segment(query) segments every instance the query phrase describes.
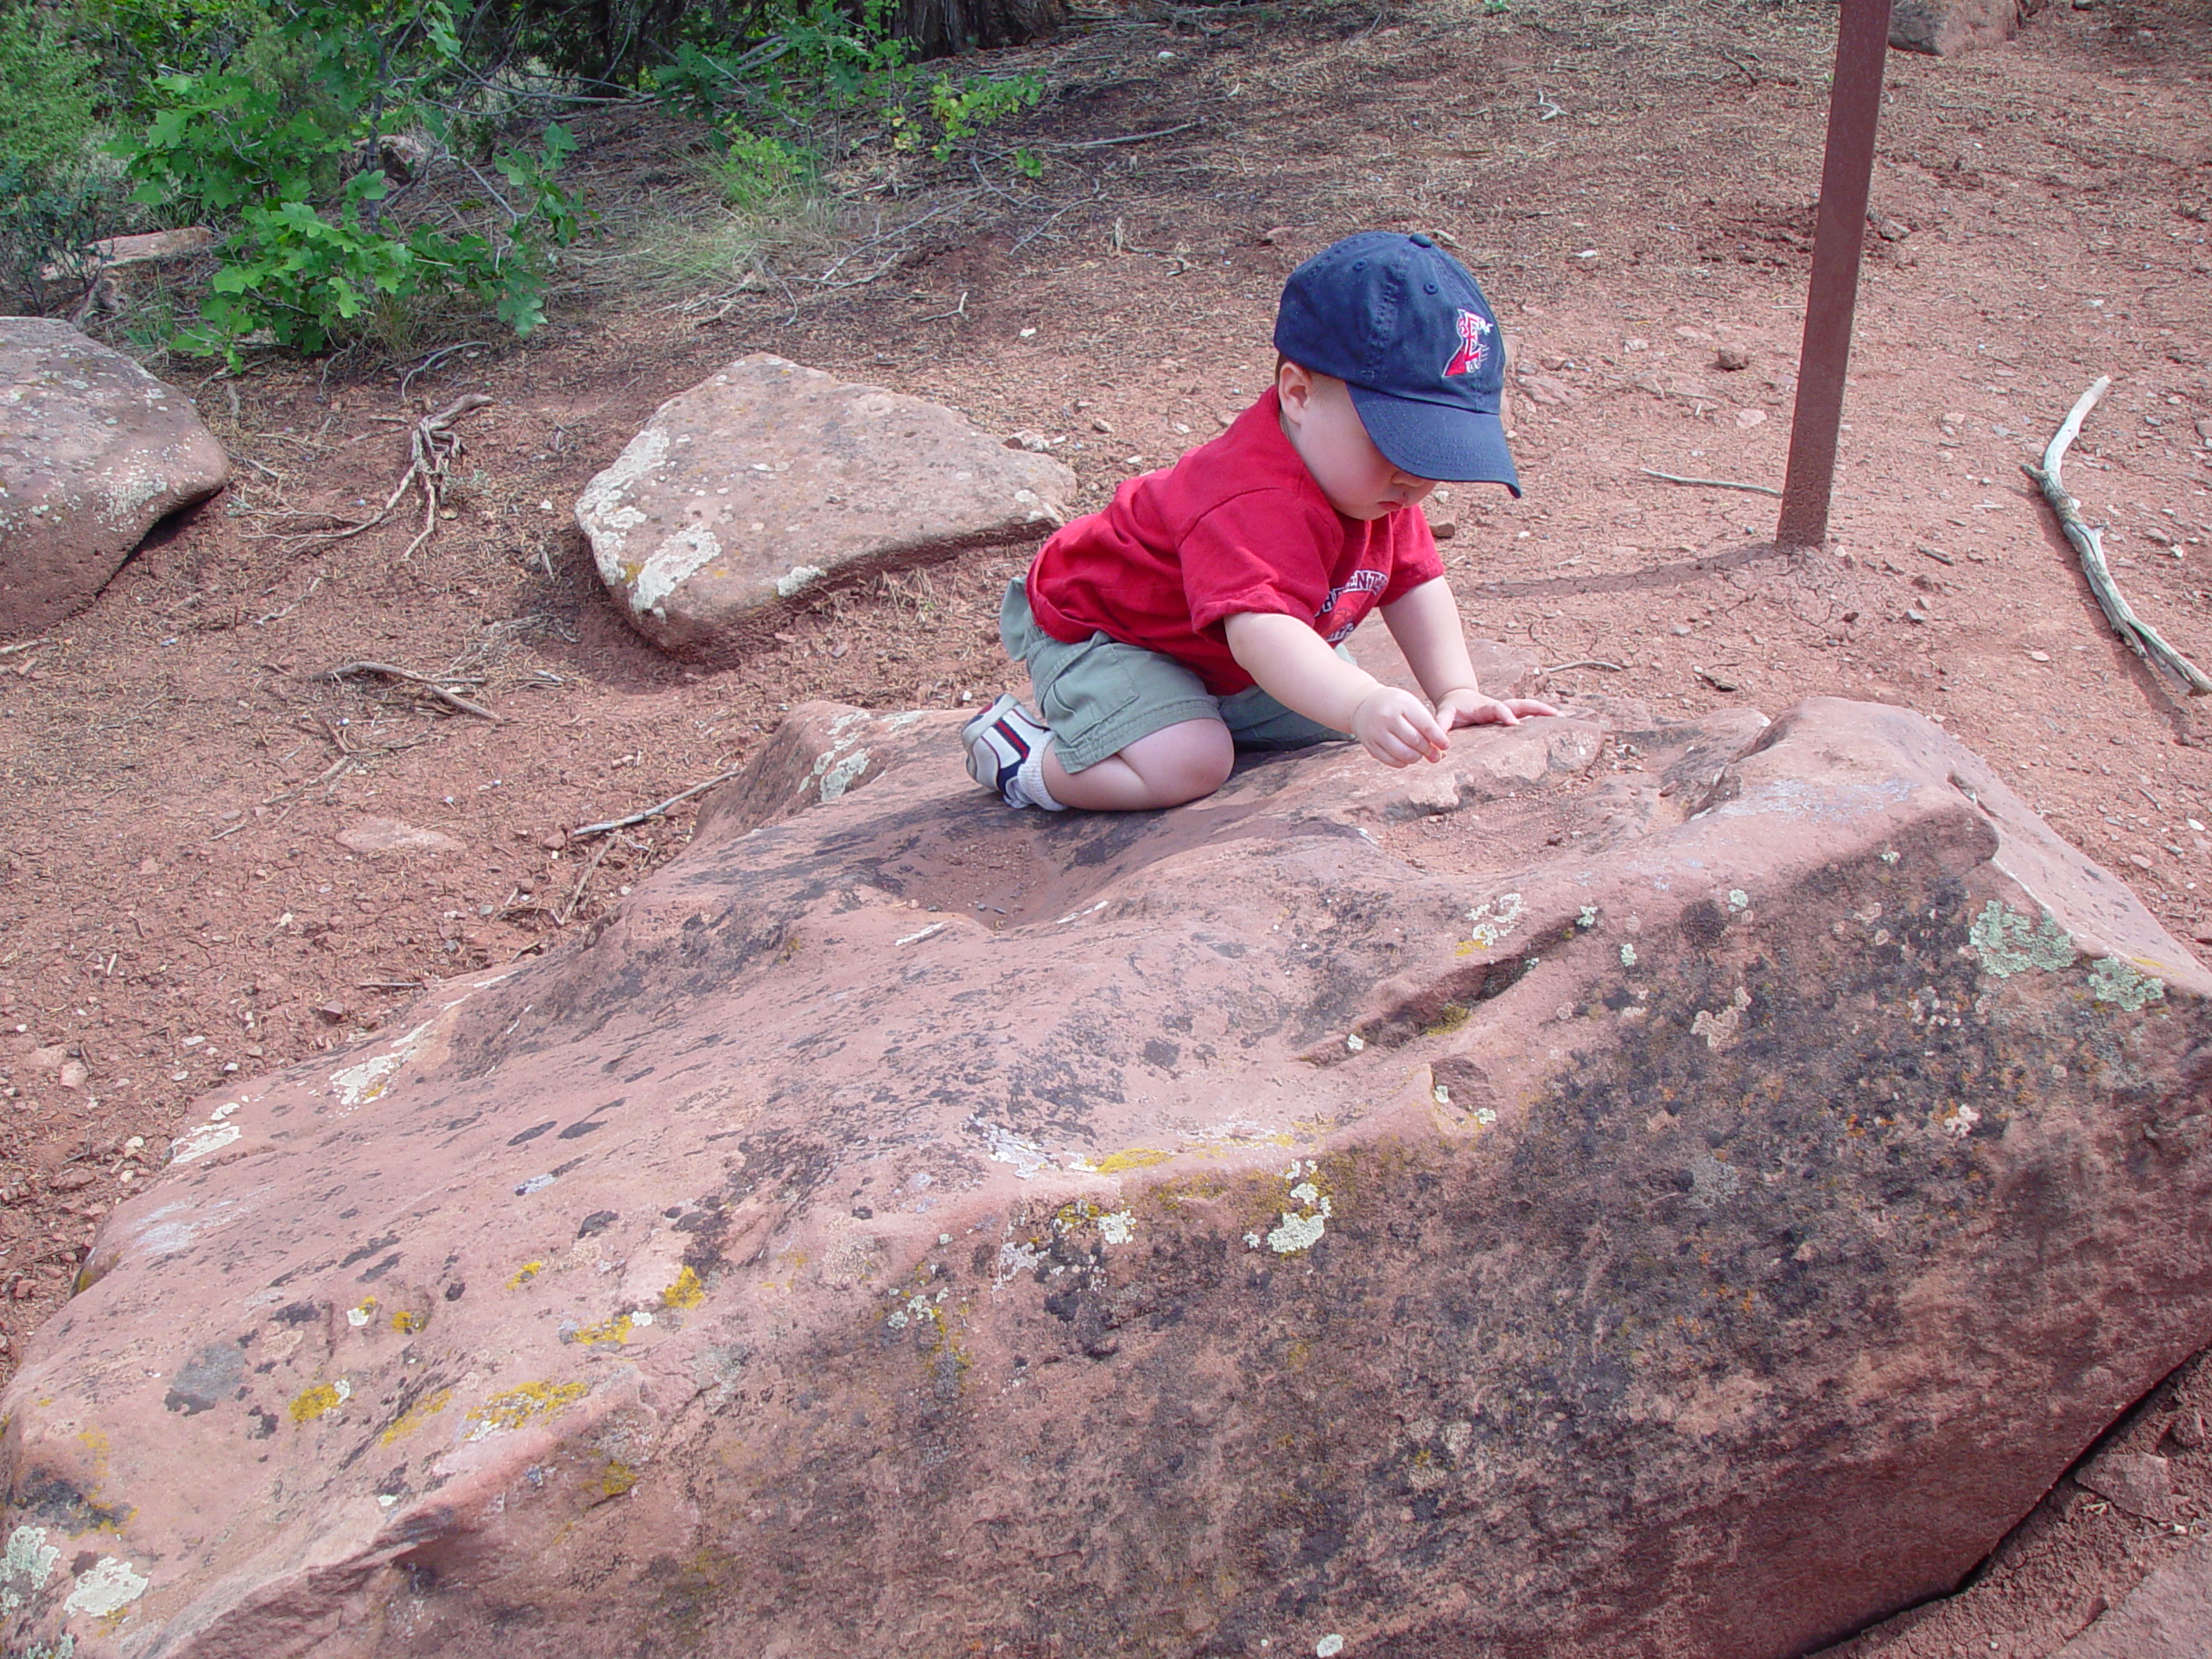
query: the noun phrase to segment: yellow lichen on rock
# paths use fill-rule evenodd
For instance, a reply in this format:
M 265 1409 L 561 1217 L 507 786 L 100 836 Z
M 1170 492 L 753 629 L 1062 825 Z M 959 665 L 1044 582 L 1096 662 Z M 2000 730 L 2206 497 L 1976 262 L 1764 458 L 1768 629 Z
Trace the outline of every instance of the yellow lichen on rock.
M 414 1431 L 430 1417 L 443 1410 L 452 1398 L 453 1389 L 448 1388 L 436 1390 L 420 1400 L 403 1412 L 383 1433 L 380 1439 L 382 1444 L 388 1446 Z
M 480 1440 L 490 1434 L 515 1429 L 536 1418 L 555 1414 L 587 1395 L 588 1386 L 580 1381 L 557 1384 L 547 1381 L 524 1384 L 494 1395 L 468 1413 L 468 1420 L 474 1426 L 468 1437 L 472 1440 Z
M 659 1300 L 664 1306 L 674 1309 L 689 1309 L 702 1306 L 706 1300 L 705 1289 L 696 1271 L 688 1265 L 682 1268 L 675 1281 L 660 1293 Z
M 287 1408 L 294 1423 L 302 1425 L 318 1419 L 345 1402 L 350 1397 L 351 1387 L 346 1379 L 341 1378 L 334 1382 L 312 1386 L 293 1399 Z

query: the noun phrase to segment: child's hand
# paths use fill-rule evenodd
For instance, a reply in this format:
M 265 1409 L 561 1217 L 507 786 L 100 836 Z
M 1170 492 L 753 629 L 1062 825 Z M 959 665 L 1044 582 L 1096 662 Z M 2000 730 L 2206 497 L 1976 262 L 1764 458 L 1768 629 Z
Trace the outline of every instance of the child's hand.
M 1447 729 L 1421 698 L 1397 688 L 1379 685 L 1356 705 L 1349 729 L 1371 756 L 1393 767 L 1404 767 L 1420 760 L 1440 760 L 1448 748 Z
M 1547 703 L 1531 699 L 1497 700 L 1470 690 L 1449 691 L 1437 706 L 1437 714 L 1446 728 L 1491 723 L 1516 725 L 1522 717 L 1560 715 L 1561 711 Z

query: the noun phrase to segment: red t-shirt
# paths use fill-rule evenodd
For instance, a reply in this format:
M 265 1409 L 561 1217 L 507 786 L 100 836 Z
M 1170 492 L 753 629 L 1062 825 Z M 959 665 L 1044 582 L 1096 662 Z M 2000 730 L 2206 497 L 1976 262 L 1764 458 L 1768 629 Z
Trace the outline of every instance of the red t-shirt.
M 1363 522 L 1335 511 L 1281 429 L 1278 393 L 1271 388 L 1219 437 L 1187 453 L 1175 465 L 1123 482 L 1107 509 L 1071 522 L 1049 539 L 1033 561 L 1026 583 L 1031 609 L 1043 632 L 1066 644 L 1080 643 L 1096 632 L 1167 655 L 1193 670 L 1213 696 L 1230 696 L 1255 684 L 1226 645 L 1224 620 L 1237 613 L 1281 613 L 1305 619 L 1332 645 L 1344 639 L 1369 612 L 1442 575 L 1442 563 L 1423 513 L 1411 507 Z

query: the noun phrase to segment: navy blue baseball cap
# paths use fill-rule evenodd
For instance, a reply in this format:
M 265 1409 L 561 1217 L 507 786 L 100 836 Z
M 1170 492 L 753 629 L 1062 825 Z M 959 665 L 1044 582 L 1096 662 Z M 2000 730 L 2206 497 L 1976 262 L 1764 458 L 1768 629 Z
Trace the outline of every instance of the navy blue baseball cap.
M 1504 371 L 1503 345 L 1493 313 L 1471 273 L 1426 235 L 1370 231 L 1339 241 L 1297 267 L 1285 286 L 1274 331 L 1274 346 L 1290 362 L 1345 381 L 1369 437 L 1392 465 L 1416 477 L 1438 480 L 1499 483 L 1521 494 L 1500 416 Z

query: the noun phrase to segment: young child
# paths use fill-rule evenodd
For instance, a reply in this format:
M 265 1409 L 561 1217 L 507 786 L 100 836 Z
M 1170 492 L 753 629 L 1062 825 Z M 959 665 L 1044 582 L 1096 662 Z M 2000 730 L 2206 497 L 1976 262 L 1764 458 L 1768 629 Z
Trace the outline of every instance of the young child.
M 1494 317 L 1471 274 L 1425 236 L 1369 232 L 1337 243 L 1294 271 L 1278 308 L 1276 384 L 1223 434 L 1167 467 L 1122 483 L 1109 507 L 1061 528 L 1007 591 L 1000 624 L 1005 649 L 1027 664 L 1043 719 L 1005 695 L 964 728 L 970 775 L 1014 806 L 1123 810 L 1169 807 L 1209 795 L 1227 779 L 1237 749 L 1290 749 L 1349 735 L 1387 766 L 1442 759 L 1453 728 L 1558 713 L 1540 701 L 1493 699 L 1478 689 L 1455 601 L 1420 504 L 1441 480 L 1496 482 L 1520 494 L 1499 415 L 1504 367 Z M 1382 683 L 1355 664 L 1340 643 L 1377 607 L 1427 698 Z

